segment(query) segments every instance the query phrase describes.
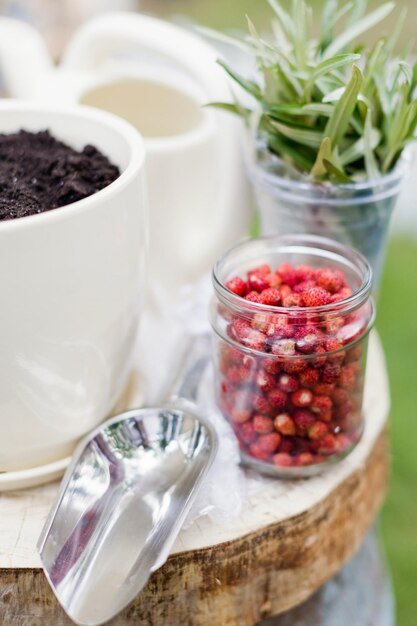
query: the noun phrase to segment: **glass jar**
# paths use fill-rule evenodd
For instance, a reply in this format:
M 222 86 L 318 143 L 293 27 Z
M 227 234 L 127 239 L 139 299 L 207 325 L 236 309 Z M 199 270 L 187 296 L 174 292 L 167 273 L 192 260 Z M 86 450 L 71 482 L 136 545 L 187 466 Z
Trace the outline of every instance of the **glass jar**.
M 378 291 L 387 244 L 387 239 L 391 218 L 411 163 L 411 152 L 407 151 L 392 172 L 377 179 L 345 184 L 318 184 L 290 172 L 287 164 L 260 145 L 257 150 L 254 160 L 250 162 L 248 167 L 253 186 L 260 219 L 260 234 L 267 236 L 277 234 L 313 234 L 327 237 L 355 248 L 367 258 L 372 267 L 374 290 Z
M 239 442 L 243 463 L 269 475 L 294 478 L 316 474 L 324 467 L 345 457 L 359 441 L 364 425 L 362 406 L 368 335 L 374 321 L 374 306 L 371 298 L 372 270 L 367 260 L 355 250 L 326 238 L 304 235 L 285 235 L 248 240 L 228 251 L 213 269 L 214 296 L 211 307 L 211 323 L 213 329 L 217 403 L 222 413 L 231 424 Z M 253 283 L 276 286 L 267 293 L 280 293 L 280 306 L 259 302 L 253 290 Z M 226 286 L 236 276 L 243 287 L 242 295 L 233 292 Z M 326 303 L 314 304 L 314 298 L 325 292 Z M 316 279 L 331 291 L 317 289 Z M 241 296 L 250 290 L 253 294 L 247 299 Z

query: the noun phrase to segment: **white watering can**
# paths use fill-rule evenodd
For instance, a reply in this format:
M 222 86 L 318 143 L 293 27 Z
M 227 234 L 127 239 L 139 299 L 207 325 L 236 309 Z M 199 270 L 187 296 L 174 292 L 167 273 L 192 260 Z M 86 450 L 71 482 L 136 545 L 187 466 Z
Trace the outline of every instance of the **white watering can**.
M 161 20 L 132 13 L 117 12 L 104 14 L 89 21 L 77 32 L 65 52 L 60 67 L 55 66 L 39 33 L 25 23 L 9 18 L 0 18 L 0 67 L 7 92 L 10 96 L 51 104 L 82 103 L 108 110 L 125 118 L 136 126 L 145 138 L 147 151 L 147 173 L 150 202 L 150 282 L 164 298 L 173 296 L 183 284 L 194 280 L 207 271 L 221 252 L 247 233 L 248 228 L 249 198 L 241 157 L 240 122 L 228 114 L 200 106 L 212 101 L 230 100 L 228 81 L 223 71 L 216 63 L 217 52 L 196 35 Z

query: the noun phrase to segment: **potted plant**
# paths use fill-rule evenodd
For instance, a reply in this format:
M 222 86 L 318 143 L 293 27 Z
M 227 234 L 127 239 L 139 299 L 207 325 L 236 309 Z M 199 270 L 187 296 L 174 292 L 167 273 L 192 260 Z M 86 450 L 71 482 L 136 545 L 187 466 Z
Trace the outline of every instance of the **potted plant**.
M 243 117 L 250 131 L 249 169 L 259 208 L 262 234 L 287 233 L 310 233 L 328 236 L 358 248 L 373 265 L 376 286 L 380 276 L 390 219 L 409 160 L 406 146 L 412 141 L 417 123 L 417 102 L 414 97 L 417 80 L 417 64 L 412 67 L 406 61 L 409 49 L 398 59 L 394 51 L 400 36 L 405 17 L 404 11 L 389 36 L 380 38 L 369 48 L 357 42 L 358 38 L 387 17 L 395 6 L 392 1 L 366 14 L 366 0 L 353 0 L 340 6 L 338 0 L 326 0 L 322 11 L 318 38 L 310 35 L 312 10 L 304 0 L 292 0 L 291 12 L 285 11 L 278 0 L 268 0 L 274 12 L 273 37 L 267 40 L 261 37 L 248 18 L 249 35 L 241 40 L 228 39 L 256 58 L 256 73 L 250 78 L 243 77 L 223 62 L 218 61 L 249 98 L 242 98 L 241 89 L 233 103 L 213 103 Z

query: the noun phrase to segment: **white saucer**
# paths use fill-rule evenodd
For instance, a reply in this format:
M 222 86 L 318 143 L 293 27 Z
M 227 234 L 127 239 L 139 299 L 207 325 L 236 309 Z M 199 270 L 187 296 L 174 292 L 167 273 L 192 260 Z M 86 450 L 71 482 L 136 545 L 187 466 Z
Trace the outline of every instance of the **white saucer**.
M 28 469 L 0 473 L 0 492 L 22 489 L 38 486 L 58 479 L 62 477 L 71 460 L 70 456 L 52 463 Z

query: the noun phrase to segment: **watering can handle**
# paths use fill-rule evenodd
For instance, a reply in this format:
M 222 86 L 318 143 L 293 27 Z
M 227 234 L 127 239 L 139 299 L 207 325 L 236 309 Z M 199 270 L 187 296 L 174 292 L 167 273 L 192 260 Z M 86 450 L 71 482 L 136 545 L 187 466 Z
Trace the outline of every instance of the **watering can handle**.
M 229 98 L 230 90 L 222 70 L 215 63 L 217 56 L 216 51 L 196 36 L 176 26 L 158 19 L 134 13 L 122 12 L 110 12 L 94 18 L 81 27 L 71 41 L 63 57 L 63 65 L 75 70 L 94 71 L 112 54 L 128 49 L 147 54 L 156 54 L 161 62 L 175 64 L 178 68 L 186 71 L 193 80 L 203 88 L 208 100 L 215 98 Z
M 201 90 L 204 102 L 230 100 L 231 93 L 229 79 L 216 62 L 218 56 L 217 51 L 198 36 L 165 21 L 135 13 L 113 12 L 97 16 L 81 27 L 70 43 L 63 58 L 63 66 L 74 71 L 82 71 L 94 74 L 112 55 L 129 52 L 141 53 L 143 58 L 138 60 L 141 65 L 152 61 L 152 56 L 162 67 L 182 70 Z M 238 239 L 246 234 L 248 212 L 241 208 L 248 204 L 247 188 L 243 169 L 241 165 L 240 122 L 229 114 L 213 109 L 207 113 L 217 120 L 216 148 L 217 198 L 210 210 L 210 227 L 207 229 L 207 216 L 201 216 L 201 227 L 197 227 L 191 243 L 185 239 L 182 243 L 183 258 L 182 262 L 185 267 L 192 267 L 194 252 L 197 247 L 199 259 L 197 273 L 208 270 L 218 255 Z

